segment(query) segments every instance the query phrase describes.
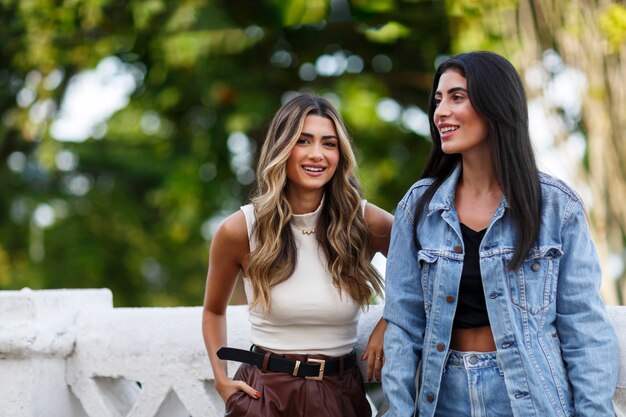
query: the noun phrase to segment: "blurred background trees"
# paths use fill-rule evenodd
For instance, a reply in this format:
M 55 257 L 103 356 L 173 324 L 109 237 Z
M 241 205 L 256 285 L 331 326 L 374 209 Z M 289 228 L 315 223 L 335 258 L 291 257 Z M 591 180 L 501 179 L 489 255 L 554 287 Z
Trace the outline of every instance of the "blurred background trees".
M 624 54 L 626 18 L 623 5 L 568 0 L 552 2 L 549 10 L 538 1 L 414 0 L 290 0 L 284 1 L 166 0 L 0 0 L 0 214 L 0 289 L 84 287 L 111 287 L 116 305 L 197 305 L 202 302 L 208 247 L 218 223 L 245 202 L 253 184 L 257 152 L 272 114 L 291 93 L 310 92 L 323 95 L 337 105 L 351 130 L 360 161 L 360 175 L 368 199 L 390 211 L 420 173 L 430 145 L 425 105 L 435 65 L 446 56 L 463 50 L 490 49 L 508 56 L 524 75 L 541 115 L 553 125 L 546 152 L 582 142 L 583 149 L 571 180 L 576 188 L 588 191 L 594 230 L 609 268 L 604 291 L 613 302 L 620 302 L 617 278 L 622 277 L 626 212 L 618 202 L 624 194 L 624 147 L 621 135 L 624 125 Z M 554 99 L 548 87 L 570 70 L 587 82 L 581 89 L 578 114 Z M 599 163 L 599 155 L 609 152 L 612 163 Z

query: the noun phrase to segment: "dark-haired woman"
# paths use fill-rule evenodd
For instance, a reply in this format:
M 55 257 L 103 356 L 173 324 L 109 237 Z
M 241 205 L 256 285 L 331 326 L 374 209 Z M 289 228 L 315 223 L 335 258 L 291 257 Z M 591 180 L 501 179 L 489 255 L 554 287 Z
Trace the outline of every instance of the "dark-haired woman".
M 421 179 L 413 185 L 397 207 L 387 265 L 385 318 L 388 322 L 384 345 L 386 358 L 382 382 L 390 408 L 386 416 L 410 417 L 416 409 L 419 417 L 572 417 L 614 417 L 611 400 L 617 380 L 618 354 L 616 338 L 599 293 L 601 275 L 596 252 L 590 237 L 583 205 L 578 196 L 564 183 L 537 170 L 529 137 L 526 95 L 517 71 L 505 58 L 487 51 L 459 54 L 438 66 L 428 107 L 433 147 Z M 416 369 L 420 369 L 416 388 Z
M 313 95 L 300 95 L 285 103 L 274 116 L 263 145 L 257 169 L 257 190 L 251 202 L 223 222 L 212 240 L 203 316 L 203 334 L 215 378 L 215 387 L 225 402 L 227 417 L 323 416 L 328 417 L 366 417 L 372 415 L 357 361 L 368 361 L 368 379 L 380 379 L 385 322 L 381 319 L 372 334 L 363 355 L 358 358 L 354 350 L 359 313 L 370 301 L 372 292 L 382 292 L 382 280 L 370 262 L 376 252 L 387 253 L 392 219 L 390 214 L 362 199 L 350 138 L 339 114 L 327 100 Z M 242 277 L 249 306 L 252 348 L 248 351 L 226 347 L 226 309 L 238 276 Z M 243 362 L 232 381 L 228 378 L 225 359 Z

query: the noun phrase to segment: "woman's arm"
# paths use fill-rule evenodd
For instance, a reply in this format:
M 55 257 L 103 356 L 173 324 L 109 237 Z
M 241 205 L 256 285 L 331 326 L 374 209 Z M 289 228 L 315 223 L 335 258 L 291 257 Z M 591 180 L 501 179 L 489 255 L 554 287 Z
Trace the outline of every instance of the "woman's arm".
M 386 322 L 382 316 L 372 331 L 364 352 L 360 360 L 368 360 L 367 371 L 367 378 L 368 382 L 372 382 L 372 379 L 381 381 L 381 374 L 384 358 L 384 351 L 383 347 L 384 339 L 384 334 L 387 326 Z
M 239 211 L 226 219 L 218 229 L 212 241 L 210 251 L 202 321 L 202 330 L 205 344 L 213 371 L 216 389 L 225 402 L 235 391 L 242 390 L 254 398 L 259 398 L 261 394 L 242 381 L 233 381 L 228 378 L 226 362 L 219 359 L 216 354 L 217 350 L 227 344 L 226 310 L 244 260 L 248 256 L 249 248 L 246 224 L 243 213 Z
M 373 257 L 375 253 L 379 252 L 386 257 L 388 252 L 390 242 L 393 217 L 390 213 L 368 202 L 365 207 L 364 216 L 369 232 L 370 249 Z
M 416 398 L 416 375 L 422 352 L 426 320 L 424 306 L 424 296 L 421 282 L 420 267 L 418 260 L 418 249 L 415 245 L 413 222 L 413 206 L 406 203 L 411 191 L 399 204 L 395 214 L 386 269 L 385 300 L 384 317 L 387 322 L 384 344 L 385 354 L 385 365 L 382 372 L 383 385 L 389 408 L 385 416 L 406 417 L 414 415 Z
M 613 328 L 608 320 L 604 305 L 599 292 L 601 273 L 595 248 L 591 240 L 583 207 L 578 200 L 570 202 L 561 235 L 563 256 L 560 257 L 556 299 L 557 316 L 556 326 L 561 346 L 562 357 L 566 365 L 568 378 L 572 388 L 576 416 L 585 417 L 614 416 L 612 397 L 616 386 L 619 361 L 617 341 Z
M 386 211 L 370 203 L 366 203 L 364 215 L 369 231 L 370 250 L 373 255 L 378 252 L 386 256 L 388 252 L 393 221 L 393 216 Z M 371 334 L 361 360 L 368 360 L 367 373 L 367 380 L 372 382 L 372 379 L 381 381 L 381 370 L 383 365 L 384 355 L 383 345 L 384 341 L 384 335 L 387 325 L 386 321 L 381 317 Z

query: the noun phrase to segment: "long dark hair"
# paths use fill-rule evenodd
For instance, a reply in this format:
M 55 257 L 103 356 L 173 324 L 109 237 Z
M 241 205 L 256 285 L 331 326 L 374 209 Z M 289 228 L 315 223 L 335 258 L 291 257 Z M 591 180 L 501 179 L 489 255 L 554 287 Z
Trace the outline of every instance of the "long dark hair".
M 466 79 L 469 99 L 474 109 L 487 123 L 486 140 L 490 147 L 496 178 L 509 204 L 517 234 L 515 249 L 508 267 L 513 270 L 520 268 L 525 258 L 539 234 L 541 207 L 541 194 L 538 171 L 529 135 L 527 101 L 525 91 L 518 73 L 510 62 L 501 56 L 490 52 L 480 51 L 456 55 L 442 63 L 437 69 L 428 103 L 428 112 L 433 145 L 421 178 L 435 178 L 433 182 L 418 202 L 415 214 L 415 229 L 425 207 L 430 201 L 437 190 L 461 160 L 461 154 L 445 154 L 441 148 L 441 139 L 434 121 L 435 104 L 434 97 L 441 75 L 449 69 L 458 70 Z

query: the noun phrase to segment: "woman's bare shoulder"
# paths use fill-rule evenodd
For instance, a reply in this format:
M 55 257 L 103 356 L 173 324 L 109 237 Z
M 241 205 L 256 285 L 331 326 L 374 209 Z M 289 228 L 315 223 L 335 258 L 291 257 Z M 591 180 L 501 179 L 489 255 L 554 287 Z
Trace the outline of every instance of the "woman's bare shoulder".
M 375 205 L 368 202 L 366 206 L 364 215 L 370 234 L 370 245 L 373 253 L 380 252 L 386 256 L 388 251 L 390 241 L 393 218 L 391 214 Z
M 212 245 L 220 244 L 239 253 L 243 251 L 247 252 L 249 249 L 247 224 L 244 213 L 240 210 L 232 214 L 222 221 L 215 234 L 212 241 Z
M 393 216 L 388 212 L 373 204 L 368 202 L 365 208 L 364 216 L 369 228 L 375 233 L 380 234 L 385 234 L 390 232 L 393 221 Z

